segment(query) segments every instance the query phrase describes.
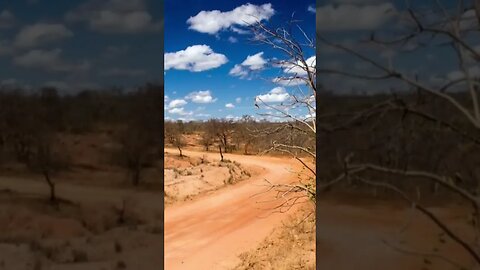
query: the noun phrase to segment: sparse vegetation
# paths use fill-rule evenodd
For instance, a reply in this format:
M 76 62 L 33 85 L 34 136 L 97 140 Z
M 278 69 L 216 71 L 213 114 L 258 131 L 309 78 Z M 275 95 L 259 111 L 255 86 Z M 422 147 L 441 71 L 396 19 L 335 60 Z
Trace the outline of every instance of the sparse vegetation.
M 160 235 L 147 229 L 147 225 L 160 219 L 151 217 L 144 205 L 133 204 L 132 198 L 139 196 L 137 192 L 148 193 L 154 207 L 160 207 L 161 197 L 155 192 L 163 186 L 163 177 L 161 173 L 163 150 L 162 139 L 163 121 L 162 116 L 163 86 L 148 84 L 130 92 L 116 90 L 86 90 L 76 94 L 60 94 L 53 88 L 46 88 L 38 91 L 28 92 L 17 89 L 0 89 L 0 183 L 9 189 L 0 192 L 0 239 L 2 243 L 0 257 L 6 269 L 16 269 L 19 262 L 35 269 L 49 269 L 60 264 L 91 265 L 105 267 L 107 262 L 116 267 L 117 254 L 123 254 L 123 266 L 130 265 L 128 255 L 133 239 L 139 239 L 151 248 L 158 249 L 160 244 L 148 243 L 152 239 L 160 243 Z M 129 183 L 125 185 L 124 171 L 128 171 Z M 106 243 L 114 246 L 105 249 Z M 131 196 L 123 203 L 124 196 Z M 44 203 L 47 195 L 50 203 Z M 114 242 L 121 236 L 122 242 Z M 44 182 L 37 185 L 38 179 Z

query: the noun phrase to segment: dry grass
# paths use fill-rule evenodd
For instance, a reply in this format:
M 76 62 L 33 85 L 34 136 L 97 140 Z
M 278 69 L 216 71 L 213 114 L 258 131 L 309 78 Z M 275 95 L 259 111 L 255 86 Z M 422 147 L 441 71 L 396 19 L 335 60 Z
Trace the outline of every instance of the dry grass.
M 211 160 L 204 157 L 197 157 L 187 156 L 181 157 L 176 153 L 167 152 L 165 156 L 165 170 L 164 174 L 165 184 L 165 203 L 168 205 L 180 201 L 188 200 L 192 199 L 196 196 L 225 187 L 250 178 L 255 172 L 254 168 L 247 168 L 241 165 L 237 162 L 233 162 L 227 159 L 222 162 L 215 160 Z
M 282 226 L 278 228 L 254 250 L 243 253 L 239 256 L 242 262 L 233 269 L 238 270 L 242 270 L 247 269 L 252 270 L 269 270 L 267 269 L 283 270 L 302 269 L 311 270 L 315 269 L 315 219 L 313 214 L 307 218 L 308 213 L 315 210 L 309 209 L 304 209 L 293 216 Z

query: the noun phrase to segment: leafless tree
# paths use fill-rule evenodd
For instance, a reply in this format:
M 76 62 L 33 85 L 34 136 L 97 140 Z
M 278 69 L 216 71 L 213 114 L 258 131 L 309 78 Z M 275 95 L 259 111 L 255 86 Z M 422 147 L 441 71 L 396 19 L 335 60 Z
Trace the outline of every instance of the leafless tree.
M 255 142 L 256 138 L 252 132 L 253 128 L 254 130 L 255 121 L 252 116 L 246 115 L 244 115 L 240 120 L 235 123 L 235 128 L 233 136 L 235 141 L 237 142 L 237 149 L 239 149 L 241 144 L 243 143 L 244 147 L 244 155 L 248 155 L 251 147 Z
M 4 93 L 2 100 L 7 101 L 2 109 L 3 113 L 3 121 L 6 128 L 6 142 L 12 147 L 18 161 L 26 165 L 29 170 L 42 175 L 49 188 L 50 202 L 57 203 L 56 184 L 53 176 L 60 171 L 68 169 L 69 165 L 69 158 L 65 153 L 65 149 L 64 145 L 57 136 L 61 126 L 59 119 L 55 114 L 55 110 L 59 108 L 53 104 L 51 99 L 47 97 L 45 92 L 41 92 L 40 96 L 31 95 L 27 96 L 20 92 Z M 50 89 L 49 92 L 53 98 L 57 97 L 55 89 Z
M 402 19 L 402 32 L 393 36 L 380 33 L 372 33 L 368 40 L 361 41 L 362 46 L 370 46 L 376 49 L 381 48 L 395 51 L 399 54 L 439 46 L 449 46 L 456 59 L 457 76 L 443 77 L 440 84 L 433 84 L 428 80 L 395 66 L 391 58 L 385 63 L 373 55 L 348 45 L 333 42 L 318 31 L 317 39 L 325 45 L 348 54 L 371 67 L 375 72 L 362 73 L 349 70 L 322 68 L 317 69 L 318 74 L 331 74 L 367 81 L 393 81 L 409 86 L 409 94 L 403 95 L 396 93 L 379 102 L 370 108 L 352 113 L 348 117 L 340 113 L 319 115 L 319 122 L 327 122 L 334 117 L 342 120 L 332 124 L 320 124 L 323 132 L 329 133 L 342 130 L 362 122 L 397 118 L 398 128 L 387 144 L 376 147 L 383 150 L 383 159 L 374 160 L 363 152 L 350 149 L 340 160 L 343 171 L 339 176 L 323 184 L 319 189 L 324 190 L 346 179 L 358 181 L 371 186 L 385 188 L 398 194 L 427 217 L 470 255 L 476 263 L 480 265 L 480 256 L 477 250 L 478 242 L 460 237 L 447 223 L 423 206 L 418 199 L 407 195 L 404 183 L 409 179 L 424 180 L 442 187 L 448 192 L 463 198 L 468 204 L 473 206 L 477 235 L 480 231 L 478 227 L 480 199 L 477 190 L 479 179 L 472 171 L 463 168 L 472 156 L 464 156 L 465 160 L 464 164 L 459 164 L 449 159 L 447 163 L 441 160 L 455 152 L 457 156 L 467 152 L 459 145 L 468 145 L 477 151 L 479 146 L 480 112 L 478 96 L 479 74 L 474 72 L 480 61 L 480 52 L 474 48 L 475 39 L 471 38 L 480 28 L 480 1 L 458 1 L 456 7 L 444 6 L 441 1 L 428 1 L 427 8 L 421 3 L 412 4 L 397 16 Z M 428 164 L 415 158 L 412 154 L 416 146 L 426 150 L 427 145 L 433 146 L 428 150 L 437 155 L 428 156 Z M 380 181 L 370 179 L 382 175 L 389 175 L 392 181 Z M 448 146 L 448 141 L 438 138 L 455 137 L 455 145 Z M 424 145 L 417 145 L 420 136 Z M 416 93 L 417 98 L 411 98 L 412 93 Z M 449 152 L 440 153 L 442 149 Z M 444 166 L 438 167 L 443 162 Z
M 53 180 L 55 174 L 63 170 L 68 169 L 69 159 L 64 153 L 65 149 L 61 147 L 62 145 L 51 131 L 42 130 L 44 131 L 38 132 L 34 135 L 33 149 L 31 154 L 26 162 L 27 165 L 32 171 L 40 173 L 43 177 L 49 188 L 49 196 L 50 202 L 55 203 L 57 202 L 56 183 L 54 179 Z
M 218 144 L 219 153 L 222 161 L 223 161 L 223 153 L 231 152 L 230 141 L 231 143 L 231 136 L 234 129 L 233 121 L 224 119 L 210 119 L 206 124 L 208 131 L 215 137 Z
M 172 122 L 168 123 L 165 127 L 165 134 L 168 141 L 171 144 L 179 150 L 179 156 L 183 158 L 183 155 L 182 148 L 186 146 L 186 143 L 184 138 L 183 137 L 183 123 L 182 121 L 178 121 L 176 122 Z
M 270 146 L 265 152 L 276 151 L 289 154 L 301 163 L 310 173 L 309 183 L 300 183 L 290 186 L 272 185 L 284 199 L 286 194 L 298 197 L 295 193 L 306 195 L 314 201 L 316 192 L 315 185 L 315 171 L 316 149 L 315 145 L 316 131 L 316 102 L 317 89 L 316 82 L 316 62 L 315 51 L 316 47 L 315 38 L 310 36 L 299 26 L 298 21 L 293 19 L 284 27 L 272 28 L 260 22 L 250 25 L 253 35 L 252 42 L 271 47 L 283 56 L 270 62 L 273 67 L 280 68 L 281 72 L 279 76 L 270 80 L 274 83 L 288 87 L 293 90 L 289 91 L 287 100 L 279 104 L 272 104 L 259 97 L 256 98 L 256 106 L 271 111 L 259 114 L 282 123 L 272 128 L 260 129 L 255 129 L 254 134 L 258 137 L 271 137 L 275 134 L 282 134 L 281 140 L 272 140 Z M 299 201 L 288 199 L 281 204 L 281 208 L 289 208 Z M 299 109 L 303 110 L 303 115 L 293 113 L 294 109 Z M 300 136 L 304 140 L 299 140 Z
M 163 88 L 152 85 L 148 85 L 132 94 L 130 105 L 129 117 L 117 137 L 120 147 L 119 154 L 117 158 L 123 166 L 127 168 L 131 176 L 132 183 L 136 186 L 140 184 L 141 178 L 141 173 L 143 168 L 151 165 L 160 152 L 161 144 L 161 134 L 163 123 L 160 112 L 163 92 Z
M 209 152 L 209 147 L 212 145 L 214 137 L 209 130 L 204 130 L 201 135 L 201 143 L 204 147 L 205 151 Z

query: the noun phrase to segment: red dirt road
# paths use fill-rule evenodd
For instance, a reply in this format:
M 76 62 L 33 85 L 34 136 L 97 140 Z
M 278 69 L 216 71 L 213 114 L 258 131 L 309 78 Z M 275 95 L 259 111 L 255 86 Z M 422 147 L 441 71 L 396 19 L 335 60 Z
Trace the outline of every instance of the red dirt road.
M 274 193 L 270 192 L 259 196 L 251 197 L 266 189 L 264 178 L 273 183 L 288 183 L 296 180 L 295 174 L 291 173 L 292 169 L 298 165 L 293 159 L 235 155 L 226 154 L 225 158 L 247 166 L 253 165 L 265 168 L 265 172 L 260 175 L 253 176 L 249 179 L 239 183 L 222 189 L 192 201 L 177 204 L 166 208 L 165 213 L 165 269 L 230 269 L 238 263 L 237 255 L 254 247 L 270 233 L 272 229 L 291 213 L 282 214 L 274 213 L 272 209 L 280 201 L 268 202 L 264 201 L 273 199 Z M 183 152 L 189 156 L 200 156 L 205 155 L 210 159 L 219 159 L 218 154 L 187 151 Z M 176 152 L 172 148 L 169 152 Z

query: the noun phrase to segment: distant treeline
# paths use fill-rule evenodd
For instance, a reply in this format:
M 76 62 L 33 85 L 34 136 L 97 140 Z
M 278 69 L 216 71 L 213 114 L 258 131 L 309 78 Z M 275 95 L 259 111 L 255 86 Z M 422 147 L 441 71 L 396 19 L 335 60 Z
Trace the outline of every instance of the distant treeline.
M 138 114 L 143 110 L 149 110 L 162 119 L 164 85 L 147 84 L 127 93 L 118 89 L 85 90 L 74 94 L 61 94 L 56 88 L 48 87 L 28 92 L 22 89 L 0 89 L 0 133 L 6 128 L 14 127 L 21 122 L 28 121 L 40 123 L 47 122 L 58 131 L 77 132 L 84 132 L 91 131 L 97 124 L 118 125 L 127 124 L 126 120 Z M 148 112 L 144 112 L 146 116 L 151 117 Z
M 457 109 L 444 99 L 421 92 L 412 91 L 403 93 L 366 96 L 321 94 L 321 103 L 317 110 L 318 134 L 320 145 L 317 167 L 319 172 L 318 179 L 324 184 L 341 174 L 345 169 L 346 164 L 366 164 L 378 166 L 365 173 L 363 177 L 394 184 L 406 191 L 424 194 L 434 193 L 442 188 L 436 181 L 430 181 L 428 177 L 445 177 L 454 181 L 456 185 L 472 190 L 478 190 L 480 186 L 480 134 Z M 449 94 L 465 106 L 470 106 L 468 92 L 451 93 Z M 352 176 L 347 184 L 355 186 L 362 184 Z M 380 171 L 379 167 L 388 168 L 392 173 L 385 174 Z M 424 177 L 411 177 L 418 172 L 425 172 Z
M 19 162 L 25 164 L 30 169 L 43 175 L 49 184 L 54 182 L 50 179 L 54 173 L 67 168 L 74 157 L 68 157 L 69 152 L 62 140 L 65 134 L 99 133 L 108 130 L 113 144 L 117 146 L 111 154 L 113 161 L 129 170 L 134 185 L 139 184 L 143 168 L 151 165 L 153 161 L 161 157 L 163 148 L 162 142 L 164 89 L 163 85 L 147 84 L 133 91 L 128 92 L 105 90 L 91 90 L 72 95 L 62 95 L 54 88 L 43 88 L 33 92 L 27 92 L 20 89 L 8 90 L 4 89 L 0 91 L 0 162 Z
M 197 134 L 200 136 L 200 143 L 206 151 L 219 151 L 224 153 L 239 152 L 246 154 L 258 154 L 268 152 L 272 147 L 273 142 L 281 143 L 289 145 L 301 145 L 313 149 L 315 146 L 315 137 L 310 133 L 303 131 L 299 128 L 297 123 L 291 122 L 270 122 L 265 120 L 257 121 L 251 116 L 245 115 L 240 120 L 222 119 L 212 119 L 205 121 L 191 121 L 187 122 L 179 121 L 169 121 L 165 122 L 165 134 L 166 142 L 176 147 L 185 145 L 182 135 Z M 301 151 L 296 151 L 298 155 L 302 155 Z M 273 152 L 279 153 L 280 152 L 271 150 Z

